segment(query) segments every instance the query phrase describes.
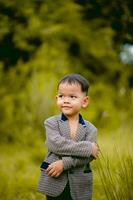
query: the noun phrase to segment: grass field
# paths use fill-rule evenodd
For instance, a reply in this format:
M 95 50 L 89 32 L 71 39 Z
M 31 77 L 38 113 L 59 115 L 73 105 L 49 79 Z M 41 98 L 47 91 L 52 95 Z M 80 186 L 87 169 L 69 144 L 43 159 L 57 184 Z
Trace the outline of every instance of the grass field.
M 130 131 L 119 130 L 108 134 L 100 134 L 98 139 L 102 154 L 101 152 L 99 159 L 98 159 L 92 163 L 94 175 L 94 187 L 93 200 L 129 200 L 133 199 L 132 189 L 133 183 L 133 147 L 132 143 L 133 139 L 133 136 Z M 0 200 L 44 200 L 45 198 L 43 195 L 36 192 L 36 189 L 40 173 L 39 167 L 44 155 L 46 150 L 45 151 L 43 140 L 35 138 L 34 143 L 31 143 L 24 145 L 17 143 L 13 145 L 1 144 L 0 147 L 1 154 L 0 157 Z
M 93 162 L 94 174 L 94 190 L 93 199 L 96 200 L 107 200 L 105 199 L 114 200 L 129 200 L 133 199 L 132 186 L 133 188 L 133 137 L 132 133 L 128 130 L 127 131 L 121 130 L 119 130 L 108 134 L 110 135 L 108 137 L 106 133 L 106 137 L 105 135 L 99 136 L 99 144 L 101 148 L 101 153 L 98 160 L 97 160 Z

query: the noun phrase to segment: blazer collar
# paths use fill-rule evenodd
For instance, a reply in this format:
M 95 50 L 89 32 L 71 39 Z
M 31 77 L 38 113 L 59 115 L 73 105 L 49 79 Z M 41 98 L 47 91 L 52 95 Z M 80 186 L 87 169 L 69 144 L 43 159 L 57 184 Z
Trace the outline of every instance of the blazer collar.
M 79 124 L 83 125 L 85 128 L 86 126 L 85 122 L 81 114 L 79 114 Z M 61 120 L 64 121 L 68 120 L 66 116 L 62 113 L 61 116 Z
M 70 134 L 70 129 L 67 117 L 62 113 L 60 116 L 59 120 L 59 124 L 60 134 L 68 139 L 71 139 Z M 86 133 L 87 124 L 85 122 L 80 113 L 79 115 L 79 123 L 77 133 L 75 139 L 75 141 L 78 141 L 76 142 L 84 140 Z

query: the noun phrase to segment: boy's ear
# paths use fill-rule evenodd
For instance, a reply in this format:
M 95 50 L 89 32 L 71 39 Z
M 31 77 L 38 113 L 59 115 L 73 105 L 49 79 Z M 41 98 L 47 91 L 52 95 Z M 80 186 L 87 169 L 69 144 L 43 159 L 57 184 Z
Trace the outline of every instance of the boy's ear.
M 85 96 L 83 100 L 82 107 L 85 108 L 87 107 L 90 102 L 90 97 L 89 96 Z
M 55 97 L 56 103 L 57 101 L 58 95 L 56 95 Z

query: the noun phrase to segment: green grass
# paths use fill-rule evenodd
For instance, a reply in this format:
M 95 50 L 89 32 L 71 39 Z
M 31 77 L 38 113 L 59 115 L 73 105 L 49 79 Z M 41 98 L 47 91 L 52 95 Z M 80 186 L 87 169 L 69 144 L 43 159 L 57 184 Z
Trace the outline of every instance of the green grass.
M 36 192 L 36 189 L 38 180 L 40 173 L 39 165 L 40 165 L 41 160 L 40 158 L 44 155 L 44 151 L 34 146 L 32 146 L 32 148 L 28 147 L 20 146 L 18 144 L 14 146 L 10 145 L 1 145 L 0 150 L 1 148 L 0 164 L 1 168 L 0 169 L 0 199 L 3 200 L 37 200 L 35 199 L 44 200 L 44 196 Z
M 99 163 L 99 167 L 98 169 L 101 180 L 103 187 L 105 193 L 108 200 L 129 200 L 133 199 L 132 189 L 133 183 L 133 178 L 132 180 L 133 174 L 133 160 L 130 154 L 127 155 L 127 156 L 123 158 L 118 157 L 116 168 L 112 169 L 111 163 L 109 161 L 109 157 L 103 157 L 103 161 Z
M 102 152 L 97 160 L 92 163 L 93 167 L 94 177 L 94 185 L 93 200 L 129 200 L 133 199 L 132 191 L 133 181 L 133 159 L 132 155 L 133 149 L 132 145 L 133 137 L 130 131 L 124 133 L 120 130 L 112 133 L 106 134 L 100 134 L 98 139 L 100 147 Z M 25 144 L 16 144 L 12 145 L 2 144 L 0 146 L 1 155 L 0 156 L 0 200 L 43 200 L 45 199 L 44 195 L 40 194 L 36 191 L 37 184 L 39 179 L 40 171 L 39 167 L 45 153 L 44 143 L 42 139 L 35 139 L 33 143 Z
M 101 152 L 98 160 L 94 162 L 93 163 L 95 177 L 94 175 L 94 190 L 93 199 L 96 200 L 98 199 L 103 200 L 129 200 L 133 199 L 132 186 L 133 188 L 133 147 L 132 143 L 133 139 L 133 136 L 131 132 L 123 132 L 121 130 L 111 133 L 107 136 L 102 135 L 99 139 L 100 146 L 101 148 Z

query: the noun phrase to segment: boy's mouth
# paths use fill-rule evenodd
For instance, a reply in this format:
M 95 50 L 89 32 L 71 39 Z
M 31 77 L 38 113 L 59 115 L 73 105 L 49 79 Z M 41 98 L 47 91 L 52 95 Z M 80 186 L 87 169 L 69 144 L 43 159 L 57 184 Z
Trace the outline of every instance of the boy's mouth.
M 71 108 L 70 106 L 62 106 L 62 108 L 68 109 L 72 109 Z

